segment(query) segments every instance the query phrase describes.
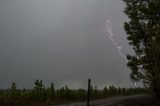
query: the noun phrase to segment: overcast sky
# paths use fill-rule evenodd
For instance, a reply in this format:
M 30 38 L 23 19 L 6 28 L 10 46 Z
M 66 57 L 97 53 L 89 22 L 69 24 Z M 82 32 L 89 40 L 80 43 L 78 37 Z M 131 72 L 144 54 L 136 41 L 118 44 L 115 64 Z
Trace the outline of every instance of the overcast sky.
M 135 85 L 130 81 L 129 76 L 130 71 L 127 67 L 124 58 L 119 55 L 117 49 L 109 38 L 109 34 L 106 33 L 106 20 L 109 19 L 112 23 L 114 38 L 118 45 L 122 46 L 122 54 L 130 54 L 132 50 L 128 43 L 123 27 L 123 23 L 128 19 L 123 12 L 125 4 L 121 0 L 0 0 L 0 88 L 8 88 L 14 80 L 19 88 L 31 88 L 34 86 L 34 82 L 37 78 L 43 80 L 46 86 L 53 81 L 56 87 L 60 87 L 67 85 L 71 88 L 76 88 L 81 87 L 86 88 L 87 84 L 87 79 L 91 78 L 93 85 L 96 85 L 101 88 L 110 84 L 127 87 Z

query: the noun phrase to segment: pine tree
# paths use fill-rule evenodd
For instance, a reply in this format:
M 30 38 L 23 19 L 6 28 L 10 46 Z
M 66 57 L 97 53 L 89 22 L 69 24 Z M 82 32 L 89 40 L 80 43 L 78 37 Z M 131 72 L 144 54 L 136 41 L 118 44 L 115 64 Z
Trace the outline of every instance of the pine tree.
M 98 97 L 98 92 L 97 87 L 96 85 L 93 91 L 93 97 L 96 98 Z
M 55 88 L 53 83 L 52 82 L 50 86 L 47 90 L 47 96 L 48 98 L 53 100 L 54 98 L 55 100 Z
M 17 87 L 15 82 L 13 82 L 10 89 L 10 96 L 12 97 L 16 97 L 17 95 Z
M 55 88 L 53 82 L 52 82 L 50 87 L 51 93 L 51 97 L 54 98 L 55 98 Z
M 132 71 L 130 76 L 132 80 L 137 81 L 141 81 L 145 84 L 144 85 L 149 87 L 152 88 L 156 96 L 157 100 L 160 100 L 160 60 L 160 11 L 160 0 L 122 0 L 126 3 L 125 14 L 128 15 L 129 20 L 130 21 L 125 23 L 124 27 L 126 32 L 128 36 L 129 44 L 132 45 L 135 52 L 135 55 L 128 55 L 127 57 L 128 61 L 127 65 L 129 66 Z
M 39 80 L 37 79 L 34 84 L 35 84 L 35 86 L 33 92 L 33 96 L 37 97 L 38 98 L 44 98 L 45 96 L 45 88 L 43 83 L 42 80 Z
M 103 95 L 105 96 L 109 96 L 108 95 L 109 92 L 107 87 L 104 87 L 103 91 Z

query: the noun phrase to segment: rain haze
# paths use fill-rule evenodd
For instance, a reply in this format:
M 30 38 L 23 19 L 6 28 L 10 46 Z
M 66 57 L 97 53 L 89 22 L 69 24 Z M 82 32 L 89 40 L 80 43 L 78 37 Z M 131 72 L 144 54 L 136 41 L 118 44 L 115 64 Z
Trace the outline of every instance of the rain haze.
M 97 85 L 98 88 L 102 88 L 105 86 L 112 84 L 117 86 L 126 87 L 134 86 L 129 77 L 130 70 L 126 65 L 126 61 L 119 53 L 117 49 L 109 38 L 109 33 L 106 33 L 106 20 L 109 19 L 112 24 L 112 31 L 114 34 L 114 39 L 118 45 L 122 47 L 121 52 L 126 55 L 132 53 L 131 47 L 129 45 L 123 27 L 123 23 L 128 19 L 123 12 L 125 6 L 122 0 L 0 0 L 0 88 L 8 88 L 14 80 L 19 88 L 33 88 L 35 79 L 41 79 L 47 85 L 53 82 L 57 88 L 66 85 L 70 88 L 87 88 L 87 79 L 91 78 L 93 85 Z

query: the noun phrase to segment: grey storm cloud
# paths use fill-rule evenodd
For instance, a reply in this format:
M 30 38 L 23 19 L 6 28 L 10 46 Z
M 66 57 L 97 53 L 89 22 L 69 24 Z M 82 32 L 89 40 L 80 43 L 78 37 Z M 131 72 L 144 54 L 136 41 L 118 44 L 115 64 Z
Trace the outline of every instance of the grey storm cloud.
M 124 4 L 121 0 L 1 0 L 0 3 L 0 88 L 8 88 L 14 80 L 20 88 L 24 87 L 29 88 L 33 87 L 34 81 L 38 78 L 43 80 L 47 86 L 50 82 L 54 82 L 56 87 L 67 85 L 71 88 L 86 87 L 88 77 L 92 79 L 92 84 L 96 85 L 100 88 L 113 83 L 114 85 L 128 87 L 133 85 L 129 78 L 129 71 L 123 58 L 118 53 L 117 48 L 113 44 L 108 37 L 109 36 L 106 32 L 106 19 L 110 19 L 113 25 L 114 40 L 122 47 L 122 51 L 125 55 L 133 52 L 129 46 L 123 27 L 123 22 L 127 20 L 127 17 L 123 14 Z

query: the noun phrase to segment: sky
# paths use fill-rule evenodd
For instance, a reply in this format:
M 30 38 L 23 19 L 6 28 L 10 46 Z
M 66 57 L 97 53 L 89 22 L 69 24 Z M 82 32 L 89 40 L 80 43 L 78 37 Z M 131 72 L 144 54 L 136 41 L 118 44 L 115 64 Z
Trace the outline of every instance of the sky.
M 133 87 L 134 83 L 129 78 L 130 69 L 126 65 L 126 61 L 119 53 L 117 49 L 109 37 L 109 33 L 106 33 L 106 20 L 109 19 L 112 25 L 113 38 L 118 45 L 122 47 L 121 52 L 125 55 L 133 53 L 132 48 L 128 44 L 123 26 L 124 22 L 127 21 L 127 16 L 123 12 L 125 5 L 122 0 L 0 0 L 0 89 L 9 88 L 12 82 L 16 82 L 18 88 L 33 88 L 35 79 L 41 79 L 47 87 L 52 81 L 57 88 L 67 85 L 70 88 L 87 88 L 87 79 L 91 78 L 92 85 L 97 85 L 98 88 L 102 88 L 111 84 L 123 87 Z

